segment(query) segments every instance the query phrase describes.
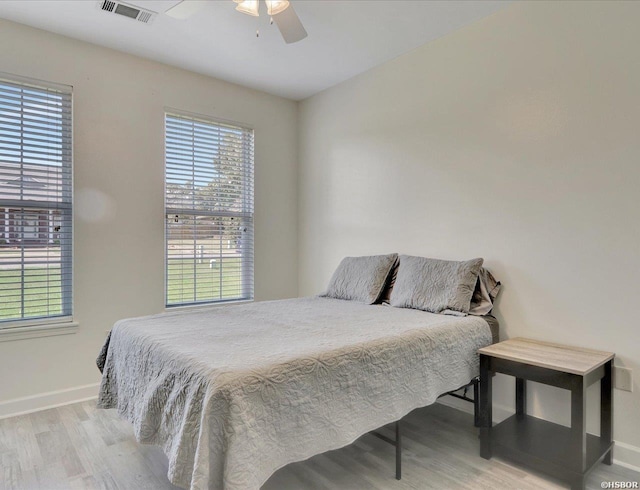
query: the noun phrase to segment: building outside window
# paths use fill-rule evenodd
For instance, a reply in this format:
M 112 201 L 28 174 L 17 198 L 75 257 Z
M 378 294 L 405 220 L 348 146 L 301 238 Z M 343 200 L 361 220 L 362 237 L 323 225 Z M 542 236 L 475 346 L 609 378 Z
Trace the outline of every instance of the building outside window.
M 72 88 L 0 73 L 0 329 L 35 323 L 71 320 L 72 312 Z

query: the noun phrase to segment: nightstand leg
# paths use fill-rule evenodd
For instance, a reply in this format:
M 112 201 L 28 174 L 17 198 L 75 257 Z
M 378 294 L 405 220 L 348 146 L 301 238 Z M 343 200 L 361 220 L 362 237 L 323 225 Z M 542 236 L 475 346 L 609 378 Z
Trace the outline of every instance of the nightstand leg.
M 480 404 L 479 408 L 480 420 L 480 456 L 485 459 L 490 459 L 492 455 L 490 439 L 490 435 L 492 424 L 492 382 L 489 369 L 490 357 L 480 354 L 480 394 L 479 398 Z
M 576 476 L 571 480 L 570 484 L 571 490 L 585 490 L 585 482 L 586 478 L 582 475 L 583 476 Z
M 613 361 L 611 360 L 604 365 L 605 372 L 603 377 L 601 380 L 601 417 L 600 424 L 601 438 L 610 445 L 612 442 L 612 423 L 613 401 L 612 370 L 612 365 Z M 603 460 L 604 464 L 611 465 L 612 463 L 612 458 L 613 448 L 610 450 Z
M 521 378 L 516 378 L 516 413 L 519 418 L 523 418 L 526 413 L 527 398 L 526 397 L 526 380 Z
M 580 376 L 576 376 L 571 389 L 571 445 L 570 450 L 574 457 L 575 464 L 573 470 L 583 474 L 586 468 L 586 385 L 584 377 Z

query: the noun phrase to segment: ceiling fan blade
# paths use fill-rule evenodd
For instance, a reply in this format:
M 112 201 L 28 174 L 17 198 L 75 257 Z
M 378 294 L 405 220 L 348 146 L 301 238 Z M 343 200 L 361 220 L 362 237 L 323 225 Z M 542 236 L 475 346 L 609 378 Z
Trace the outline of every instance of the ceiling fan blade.
M 183 1 L 172 7 L 165 12 L 165 14 L 171 17 L 178 19 L 186 19 L 190 17 L 196 13 L 206 5 L 206 1 L 192 0 L 183 0 Z
M 307 37 L 307 33 L 291 4 L 285 10 L 273 16 L 274 21 L 278 27 L 286 43 L 289 44 L 297 42 Z

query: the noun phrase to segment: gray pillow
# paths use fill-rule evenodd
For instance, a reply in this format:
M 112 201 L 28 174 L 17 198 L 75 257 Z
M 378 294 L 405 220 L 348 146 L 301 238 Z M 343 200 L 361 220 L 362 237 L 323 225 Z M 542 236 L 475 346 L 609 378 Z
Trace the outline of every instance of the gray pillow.
M 501 282 L 495 279 L 493 275 L 488 270 L 483 267 L 480 271 L 472 297 L 470 307 L 469 314 L 481 316 L 488 315 L 493 308 L 493 304 L 501 288 Z
M 391 294 L 391 306 L 420 309 L 424 311 L 462 316 L 466 316 L 469 312 L 471 299 L 480 270 L 484 259 L 479 258 L 463 262 L 449 261 L 402 255 L 399 258 L 399 266 L 396 281 Z
M 345 257 L 341 262 L 331 278 L 326 292 L 320 296 L 340 299 L 351 300 L 368 304 L 372 304 L 376 302 L 382 292 L 391 269 L 397 258 L 397 254 L 357 257 Z

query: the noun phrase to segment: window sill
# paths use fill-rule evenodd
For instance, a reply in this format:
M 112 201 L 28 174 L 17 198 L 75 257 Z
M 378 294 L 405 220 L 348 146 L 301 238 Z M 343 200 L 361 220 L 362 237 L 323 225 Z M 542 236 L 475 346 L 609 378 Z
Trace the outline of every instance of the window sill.
M 164 306 L 164 313 L 176 312 L 188 310 L 192 310 L 221 307 L 234 305 L 238 305 L 252 303 L 256 301 L 253 299 L 240 299 L 238 300 L 232 300 L 219 302 L 201 303 L 183 305 L 169 306 Z
M 3 342 L 53 336 L 73 334 L 77 333 L 79 324 L 75 322 L 56 323 L 17 327 L 3 328 L 0 329 L 0 342 Z

